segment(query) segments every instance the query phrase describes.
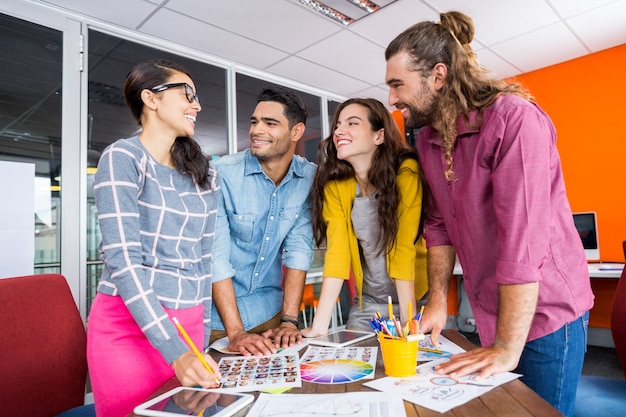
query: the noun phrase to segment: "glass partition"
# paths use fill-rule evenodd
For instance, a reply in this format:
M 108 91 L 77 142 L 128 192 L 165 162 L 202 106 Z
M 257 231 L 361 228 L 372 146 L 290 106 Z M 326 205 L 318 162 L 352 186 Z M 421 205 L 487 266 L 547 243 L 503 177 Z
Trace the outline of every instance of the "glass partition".
M 199 56 L 188 57 L 160 49 L 107 33 L 104 29 L 73 20 L 70 30 L 66 20 L 51 19 L 59 31 L 0 13 L 0 161 L 34 163 L 37 194 L 37 205 L 33 214 L 35 236 L 34 273 L 67 272 L 68 278 L 80 292 L 78 303 L 88 313 L 102 267 L 98 249 L 101 240 L 92 188 L 93 173 L 103 149 L 116 140 L 138 134 L 139 127 L 126 107 L 122 90 L 124 80 L 131 67 L 142 60 L 160 58 L 171 59 L 185 66 L 192 74 L 202 105 L 202 110 L 198 117 L 195 136 L 206 155 L 220 156 L 249 147 L 249 118 L 256 104 L 256 97 L 262 88 L 279 84 L 240 73 L 234 75 L 225 68 L 199 61 Z M 303 88 L 296 92 L 307 106 L 309 115 L 305 134 L 295 151 L 313 162 L 317 159 L 317 147 L 322 135 L 322 119 L 327 120 L 325 98 L 309 93 Z M 84 71 L 80 67 L 80 62 L 67 55 L 78 53 L 81 32 L 85 37 Z M 230 76 L 236 83 L 236 109 L 229 107 L 227 82 Z M 87 154 L 86 172 L 77 172 L 86 164 L 76 156 Z M 65 215 L 65 240 L 61 234 L 61 214 Z M 65 190 L 61 176 L 62 149 L 64 161 Z M 237 122 L 230 138 L 229 127 L 235 117 Z M 68 208 L 74 208 L 87 216 L 78 215 Z M 329 102 L 328 112 L 333 113 L 333 102 Z M 61 213 L 62 194 L 66 212 Z M 73 42 L 63 49 L 63 40 Z M 82 275 L 86 264 L 86 278 Z
M 61 138 L 62 50 L 62 32 L 2 14 L 0 14 L 0 161 L 35 164 L 35 208 L 33 216 L 35 234 L 34 273 L 61 273 L 60 241 L 60 211 L 61 191 L 59 174 L 62 142 Z M 3 219 L 4 224 L 11 224 L 11 219 Z M 11 181 L 9 177 L 1 181 Z
M 106 34 L 91 29 L 89 33 L 88 76 L 88 156 L 88 165 L 96 166 L 99 157 L 104 148 L 118 139 L 130 137 L 138 133 L 140 129 L 126 105 L 123 94 L 123 85 L 127 74 L 136 63 L 151 59 L 169 59 L 182 65 L 191 73 L 202 107 L 197 119 L 194 138 L 199 142 L 204 152 L 210 155 L 223 155 L 228 153 L 226 87 L 226 70 L 217 67 Z M 88 171 L 87 204 L 87 275 L 88 279 L 87 312 L 95 295 L 97 280 L 103 270 L 98 250 L 101 239 L 93 193 L 92 170 Z

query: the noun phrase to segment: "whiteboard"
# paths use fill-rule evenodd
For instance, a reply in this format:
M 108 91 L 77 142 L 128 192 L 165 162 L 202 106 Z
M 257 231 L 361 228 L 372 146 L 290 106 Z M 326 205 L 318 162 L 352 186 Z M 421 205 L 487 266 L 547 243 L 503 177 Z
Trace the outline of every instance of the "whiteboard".
M 2 202 L 0 206 L 0 278 L 28 275 L 34 274 L 35 237 L 34 205 L 35 199 L 35 164 L 0 161 L 0 198 Z

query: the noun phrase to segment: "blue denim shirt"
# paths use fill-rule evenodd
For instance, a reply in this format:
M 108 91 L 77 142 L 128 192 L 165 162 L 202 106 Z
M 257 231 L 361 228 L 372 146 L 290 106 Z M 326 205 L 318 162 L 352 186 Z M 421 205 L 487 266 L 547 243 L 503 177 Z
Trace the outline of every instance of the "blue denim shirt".
M 249 149 L 236 154 L 225 156 L 213 162 L 221 182 L 222 196 L 219 203 L 216 233 L 213 248 L 212 274 L 214 283 L 232 277 L 237 303 L 244 328 L 248 330 L 265 322 L 281 311 L 283 302 L 282 266 L 307 271 L 312 263 L 313 245 L 309 193 L 316 168 L 315 164 L 295 154 L 285 177 L 278 186 L 265 174 L 257 158 L 251 155 Z M 224 330 L 223 324 L 213 303 L 212 329 Z

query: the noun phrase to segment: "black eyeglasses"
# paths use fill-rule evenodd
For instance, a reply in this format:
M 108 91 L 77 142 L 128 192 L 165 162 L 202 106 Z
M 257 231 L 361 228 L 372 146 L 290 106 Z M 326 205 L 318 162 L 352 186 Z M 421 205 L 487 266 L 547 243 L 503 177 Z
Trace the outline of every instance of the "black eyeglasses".
M 199 98 L 190 85 L 184 82 L 180 83 L 176 83 L 162 84 L 151 88 L 150 90 L 156 92 L 160 92 L 170 88 L 173 88 L 183 86 L 185 87 L 185 96 L 189 103 L 193 103 L 194 100 L 200 104 Z

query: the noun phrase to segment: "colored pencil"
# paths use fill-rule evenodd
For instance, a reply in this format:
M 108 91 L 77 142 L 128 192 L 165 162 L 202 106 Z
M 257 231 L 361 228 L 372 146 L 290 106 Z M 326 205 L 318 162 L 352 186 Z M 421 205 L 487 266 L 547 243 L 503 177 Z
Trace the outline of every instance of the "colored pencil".
M 424 309 L 424 307 L 426 306 L 422 305 L 418 314 L 417 319 L 417 331 L 419 334 L 420 330 L 420 323 Z

